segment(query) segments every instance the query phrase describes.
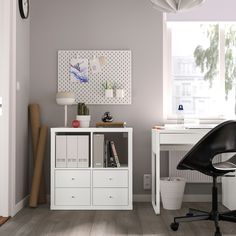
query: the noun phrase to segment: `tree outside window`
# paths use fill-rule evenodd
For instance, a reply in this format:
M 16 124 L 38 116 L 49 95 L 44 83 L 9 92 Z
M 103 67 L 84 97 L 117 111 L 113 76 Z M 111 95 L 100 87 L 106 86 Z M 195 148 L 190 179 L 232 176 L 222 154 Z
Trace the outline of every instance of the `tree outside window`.
M 185 115 L 190 117 L 207 118 L 220 118 L 226 115 L 235 115 L 235 104 L 236 88 L 235 84 L 236 78 L 236 25 L 232 24 L 218 24 L 191 22 L 171 23 L 168 26 L 170 31 L 171 53 L 171 59 L 170 64 L 172 69 L 169 77 L 170 81 L 170 94 L 172 98 L 169 111 L 169 116 L 175 116 L 179 103 L 184 106 Z

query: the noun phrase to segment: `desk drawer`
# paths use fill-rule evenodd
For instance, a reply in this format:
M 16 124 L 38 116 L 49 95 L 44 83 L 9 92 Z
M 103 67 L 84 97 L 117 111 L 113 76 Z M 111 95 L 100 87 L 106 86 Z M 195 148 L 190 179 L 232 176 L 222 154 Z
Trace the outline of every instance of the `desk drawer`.
M 93 205 L 98 206 L 117 206 L 128 205 L 128 188 L 94 188 L 93 191 Z
M 103 171 L 97 170 L 99 171 L 93 171 L 93 186 L 96 187 L 128 187 L 128 171 L 126 170 Z
M 90 171 L 88 170 L 59 170 L 55 171 L 55 187 L 90 187 Z
M 56 188 L 55 191 L 55 205 L 67 206 L 70 205 L 76 206 L 79 205 L 90 205 L 90 188 Z
M 204 135 L 200 133 L 178 134 L 173 134 L 169 133 L 171 134 L 160 134 L 160 144 L 196 144 L 203 136 Z

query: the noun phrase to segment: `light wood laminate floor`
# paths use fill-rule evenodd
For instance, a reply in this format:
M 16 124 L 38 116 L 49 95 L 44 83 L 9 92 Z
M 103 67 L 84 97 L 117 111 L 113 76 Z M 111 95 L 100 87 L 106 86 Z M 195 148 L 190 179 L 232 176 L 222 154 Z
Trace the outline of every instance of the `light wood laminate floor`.
M 169 225 L 172 221 L 174 216 L 184 215 L 186 212 L 188 207 L 192 207 L 205 210 L 209 210 L 211 204 L 205 203 L 185 203 L 181 210 L 173 211 L 161 210 L 161 215 L 155 215 L 150 203 L 134 203 L 134 211 L 50 211 L 48 206 L 42 206 L 36 209 L 25 208 L 0 228 L 0 236 L 29 236 L 48 235 L 73 236 L 100 235 L 146 235 L 169 236 L 178 236 L 182 235 L 187 236 L 214 236 L 214 227 L 213 222 L 204 221 L 200 222 L 182 223 L 179 228 L 179 231 L 175 232 L 170 230 Z M 220 222 L 222 235 L 232 236 L 236 236 L 236 223 Z

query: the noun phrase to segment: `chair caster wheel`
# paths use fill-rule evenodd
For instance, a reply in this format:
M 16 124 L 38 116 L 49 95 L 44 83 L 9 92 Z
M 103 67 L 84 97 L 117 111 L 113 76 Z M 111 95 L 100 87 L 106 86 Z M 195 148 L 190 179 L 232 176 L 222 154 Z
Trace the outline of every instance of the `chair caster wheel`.
M 173 231 L 177 231 L 179 227 L 179 223 L 178 223 L 172 222 L 174 223 L 171 223 L 170 227 Z

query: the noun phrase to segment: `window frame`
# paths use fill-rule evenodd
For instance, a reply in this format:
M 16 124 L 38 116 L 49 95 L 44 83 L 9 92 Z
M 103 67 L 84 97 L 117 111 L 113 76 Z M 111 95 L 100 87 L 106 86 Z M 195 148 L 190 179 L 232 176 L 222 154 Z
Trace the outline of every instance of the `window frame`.
M 236 22 L 217 22 L 207 21 L 203 22 L 199 21 L 189 21 L 185 22 L 181 21 L 166 21 L 164 18 L 163 27 L 163 116 L 164 120 L 169 123 L 173 123 L 177 121 L 177 115 L 172 113 L 172 74 L 171 76 L 172 70 L 169 68 L 172 68 L 172 33 L 170 25 L 174 23 L 178 24 L 179 23 L 207 24 L 219 24 L 219 81 L 221 84 L 221 93 L 225 93 L 225 32 L 223 26 L 228 23 L 229 24 L 236 24 Z M 218 116 L 203 116 L 189 115 L 186 117 L 200 120 L 200 123 L 219 123 L 230 118 L 235 120 L 236 116 L 231 117 L 227 117 L 219 114 Z

